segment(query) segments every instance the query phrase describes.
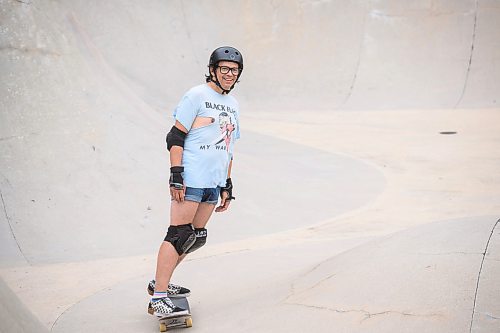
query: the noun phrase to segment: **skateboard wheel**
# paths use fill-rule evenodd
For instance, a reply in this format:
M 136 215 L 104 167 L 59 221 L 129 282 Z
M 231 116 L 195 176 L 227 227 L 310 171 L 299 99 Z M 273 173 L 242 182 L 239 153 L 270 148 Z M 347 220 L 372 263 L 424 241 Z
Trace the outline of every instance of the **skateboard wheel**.
M 192 327 L 192 318 L 187 318 L 185 321 L 186 327 Z
M 167 330 L 167 325 L 165 323 L 161 323 L 159 324 L 160 330 L 160 332 L 166 332 Z

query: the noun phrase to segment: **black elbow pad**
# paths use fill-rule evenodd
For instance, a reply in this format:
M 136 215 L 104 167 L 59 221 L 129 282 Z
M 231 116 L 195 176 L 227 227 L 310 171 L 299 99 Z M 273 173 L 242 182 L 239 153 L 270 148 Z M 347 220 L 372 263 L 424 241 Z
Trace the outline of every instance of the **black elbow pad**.
M 179 146 L 183 148 L 184 146 L 184 142 L 187 135 L 187 133 L 185 133 L 179 129 L 177 127 L 173 126 L 170 131 L 167 135 L 166 138 L 167 148 L 170 152 L 170 149 L 174 146 Z

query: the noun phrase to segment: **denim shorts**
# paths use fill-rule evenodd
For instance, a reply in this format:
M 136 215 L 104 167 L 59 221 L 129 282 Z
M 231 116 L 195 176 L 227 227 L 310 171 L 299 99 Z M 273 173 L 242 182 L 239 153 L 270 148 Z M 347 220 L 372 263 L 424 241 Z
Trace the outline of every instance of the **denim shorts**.
M 220 190 L 221 189 L 219 186 L 215 188 L 200 188 L 186 187 L 185 200 L 201 203 L 217 204 L 219 196 Z

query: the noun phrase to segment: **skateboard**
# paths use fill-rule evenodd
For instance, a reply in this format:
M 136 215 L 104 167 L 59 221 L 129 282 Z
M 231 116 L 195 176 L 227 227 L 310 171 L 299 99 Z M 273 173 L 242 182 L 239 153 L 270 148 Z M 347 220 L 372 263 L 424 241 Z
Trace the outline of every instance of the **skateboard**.
M 166 332 L 169 328 L 188 327 L 192 327 L 192 319 L 189 304 L 187 298 L 171 298 L 171 301 L 177 306 L 188 310 L 188 315 L 180 315 L 162 318 L 159 318 L 159 326 L 160 332 Z

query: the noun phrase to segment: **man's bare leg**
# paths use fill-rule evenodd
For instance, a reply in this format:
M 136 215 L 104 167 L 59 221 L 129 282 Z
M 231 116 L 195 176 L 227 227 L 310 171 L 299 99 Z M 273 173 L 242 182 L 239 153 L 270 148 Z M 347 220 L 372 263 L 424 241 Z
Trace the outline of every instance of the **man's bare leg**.
M 204 203 L 200 203 L 198 207 L 195 215 L 192 221 L 193 227 L 196 228 L 205 228 L 214 210 L 216 205 L 214 204 Z
M 201 203 L 200 203 L 198 207 L 192 222 L 194 228 L 204 228 L 207 224 L 214 210 L 216 205 L 215 204 Z M 187 255 L 188 254 L 184 254 L 178 257 L 177 265 L 179 265 L 182 261 Z
M 173 245 L 169 242 L 164 241 L 160 247 L 157 260 L 156 276 L 155 278 L 156 282 L 155 289 L 157 291 L 167 291 L 169 282 L 174 271 L 178 263 L 179 256 Z M 198 210 L 199 203 L 191 201 L 178 202 L 173 199 L 171 203 L 170 225 L 180 225 L 192 223 Z

